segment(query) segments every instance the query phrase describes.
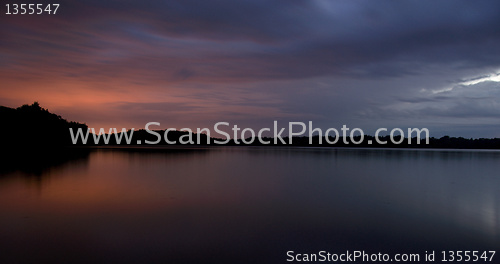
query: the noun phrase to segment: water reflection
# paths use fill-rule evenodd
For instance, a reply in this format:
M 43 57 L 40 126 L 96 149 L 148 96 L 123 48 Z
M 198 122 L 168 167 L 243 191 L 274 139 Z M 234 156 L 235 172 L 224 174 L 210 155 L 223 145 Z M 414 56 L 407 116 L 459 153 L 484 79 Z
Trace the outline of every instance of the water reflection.
M 0 186 L 6 182 L 19 179 L 25 182 L 28 187 L 33 187 L 39 191 L 41 191 L 43 184 L 47 181 L 54 175 L 60 175 L 62 170 L 77 170 L 84 169 L 88 164 L 90 150 L 86 149 L 66 148 L 59 148 L 50 150 L 25 150 L 21 149 L 10 151 L 2 158 L 2 162 L 0 166 Z
M 23 174 L 27 177 L 40 177 L 52 169 L 70 162 L 87 160 L 90 152 L 90 149 L 66 148 L 60 148 L 51 150 L 43 149 L 33 149 L 25 150 L 21 149 L 13 151 L 9 151 L 3 156 L 0 168 L 0 177 L 4 177 L 12 173 L 18 172 Z
M 345 250 L 363 250 L 371 252 L 422 253 L 426 250 L 496 250 L 499 244 L 500 180 L 498 176 L 500 153 L 492 151 L 445 151 L 296 148 L 220 147 L 216 148 L 146 149 L 101 149 L 93 151 L 82 160 L 85 166 L 62 166 L 50 172 L 51 177 L 44 186 L 42 195 L 32 195 L 30 190 L 14 181 L 0 180 L 0 235 L 0 245 L 7 253 L 0 256 L 0 261 L 23 263 L 37 262 L 178 263 L 285 263 L 287 250 L 313 253 L 322 250 L 339 253 Z M 25 248 L 30 248 L 30 254 L 23 254 Z

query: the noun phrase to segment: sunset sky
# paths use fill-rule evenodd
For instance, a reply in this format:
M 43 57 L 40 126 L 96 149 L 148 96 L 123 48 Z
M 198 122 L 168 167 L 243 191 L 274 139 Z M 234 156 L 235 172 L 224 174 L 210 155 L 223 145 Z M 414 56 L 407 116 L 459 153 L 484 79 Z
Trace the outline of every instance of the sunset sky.
M 6 4 L 20 1 L 3 1 L 0 17 L 0 105 L 14 107 L 38 101 L 41 106 L 69 120 L 85 123 L 92 127 L 143 128 L 148 121 L 161 122 L 162 128 L 213 127 L 214 123 L 223 121 L 251 128 L 271 127 L 274 120 L 285 123 L 289 121 L 312 122 L 317 127 L 323 128 L 347 126 L 363 128 L 367 134 L 373 134 L 377 127 L 428 127 L 432 136 L 500 137 L 500 1 L 386 1 L 270 0 L 166 1 L 58 1 L 60 6 L 56 15 L 6 15 Z

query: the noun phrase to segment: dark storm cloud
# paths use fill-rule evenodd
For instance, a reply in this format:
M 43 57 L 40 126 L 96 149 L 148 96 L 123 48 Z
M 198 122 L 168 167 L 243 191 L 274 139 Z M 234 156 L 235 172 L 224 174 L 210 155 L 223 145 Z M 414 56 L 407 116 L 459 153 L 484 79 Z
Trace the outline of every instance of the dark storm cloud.
M 213 81 L 231 79 L 235 81 L 300 78 L 328 75 L 350 75 L 356 77 L 387 77 L 421 73 L 428 63 L 450 64 L 454 67 L 485 67 L 496 65 L 500 56 L 499 31 L 500 18 L 495 11 L 500 10 L 500 3 L 496 1 L 426 1 L 256 1 L 86 1 L 75 4 L 62 2 L 60 18 L 47 19 L 34 28 L 22 21 L 1 33 L 8 35 L 17 35 L 20 30 L 30 34 L 17 41 L 12 37 L 2 48 L 17 46 L 28 52 L 31 60 L 46 64 L 48 57 L 62 52 L 67 59 L 53 59 L 48 62 L 62 69 L 72 62 L 82 64 L 84 75 L 92 74 L 91 68 L 106 76 L 116 76 L 130 65 L 134 65 L 134 70 L 158 79 Z M 178 47 L 183 40 L 189 41 L 185 44 L 197 56 L 191 56 L 185 52 L 156 52 L 148 58 L 147 52 Z M 101 52 L 102 60 L 81 61 L 86 54 Z M 104 50 L 114 50 L 116 57 Z

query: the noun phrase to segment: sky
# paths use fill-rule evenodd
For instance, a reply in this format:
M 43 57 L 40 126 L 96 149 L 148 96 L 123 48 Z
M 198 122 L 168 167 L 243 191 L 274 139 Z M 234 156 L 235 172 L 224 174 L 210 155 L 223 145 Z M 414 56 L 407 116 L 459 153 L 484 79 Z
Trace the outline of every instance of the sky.
M 14 107 L 38 101 L 41 106 L 69 120 L 85 123 L 91 127 L 143 128 L 147 122 L 160 122 L 160 128 L 211 128 L 216 122 L 227 122 L 242 128 L 272 127 L 274 119 L 284 125 L 291 121 L 309 123 L 318 128 L 359 127 L 372 136 L 377 128 L 428 128 L 433 136 L 500 137 L 500 1 L 406 1 L 250 0 L 115 1 L 105 0 L 72 1 L 62 0 L 56 15 L 6 15 L 6 4 L 18 1 L 4 1 L 0 15 L 0 105 Z

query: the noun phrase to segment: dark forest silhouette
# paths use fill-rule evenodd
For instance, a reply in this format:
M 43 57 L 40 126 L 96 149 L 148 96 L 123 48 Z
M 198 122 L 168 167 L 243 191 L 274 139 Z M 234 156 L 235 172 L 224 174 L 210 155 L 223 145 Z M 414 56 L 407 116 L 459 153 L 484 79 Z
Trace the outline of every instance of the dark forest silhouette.
M 71 161 L 79 161 L 87 159 L 90 152 L 88 148 L 80 148 L 70 147 L 71 141 L 68 132 L 69 128 L 78 128 L 87 129 L 87 125 L 74 122 L 68 122 L 61 117 L 48 111 L 35 102 L 31 105 L 24 105 L 15 109 L 6 107 L 0 106 L 0 135 L 2 151 L 2 166 L 0 166 L 0 174 L 12 171 L 19 171 L 32 176 L 37 177 L 43 174 L 43 172 L 55 166 L 61 165 Z
M 75 122 L 68 122 L 60 116 L 49 112 L 48 110 L 41 107 L 37 101 L 30 105 L 24 105 L 15 109 L 6 107 L 0 106 L 0 111 L 1 123 L 0 136 L 3 147 L 15 148 L 34 147 L 55 147 L 68 146 L 72 144 L 69 132 L 69 128 L 77 129 L 80 128 L 86 130 L 88 125 Z
M 42 151 L 60 153 L 57 149 L 84 145 L 80 139 L 77 144 L 73 144 L 69 130 L 71 128 L 76 132 L 79 128 L 86 132 L 89 127 L 85 124 L 65 120 L 61 116 L 54 114 L 43 108 L 36 101 L 31 105 L 24 105 L 16 109 L 0 106 L 0 113 L 1 121 L 0 136 L 3 148 L 27 153 L 27 147 L 32 152 Z M 500 149 L 500 138 L 488 139 L 484 138 L 476 139 L 470 139 L 445 136 L 440 138 L 431 137 L 427 145 L 423 139 L 420 144 L 416 144 L 417 139 L 413 138 L 410 145 L 407 138 L 400 144 L 392 144 L 388 136 L 378 137 L 388 144 L 378 144 L 373 136 L 365 135 L 363 142 L 359 144 L 352 144 L 353 140 L 358 143 L 360 137 L 348 138 L 344 140 L 349 143 L 345 145 L 343 137 L 339 138 L 335 144 L 329 144 L 324 141 L 320 145 L 318 136 L 312 137 L 312 144 L 309 144 L 309 137 L 292 137 L 293 144 L 290 145 L 287 137 L 282 137 L 287 144 L 282 144 L 279 139 L 275 145 L 273 138 L 263 138 L 263 140 L 270 141 L 270 144 L 261 144 L 257 138 L 250 146 L 302 146 L 323 147 L 340 147 L 405 148 L 444 148 L 467 149 Z M 121 133 L 111 135 L 107 144 L 105 144 L 102 136 L 98 144 L 94 144 L 93 136 L 90 132 L 86 146 L 117 145 L 116 138 L 121 136 L 122 140 L 121 145 L 130 145 L 153 146 L 145 144 L 146 140 L 152 142 L 159 140 L 156 136 L 142 129 L 133 132 L 131 144 L 126 143 Z M 170 131 L 167 138 L 171 141 L 176 141 L 177 145 L 204 145 L 221 146 L 221 144 L 215 144 L 214 140 L 225 141 L 225 139 L 215 138 L 209 138 L 204 134 L 198 134 L 181 131 Z M 163 138 L 164 130 L 154 130 L 161 135 L 161 140 L 156 145 L 169 145 Z M 234 140 L 230 140 L 225 146 L 249 145 L 244 143 L 236 144 Z M 180 140 L 187 141 L 190 135 L 194 143 L 188 144 L 181 144 Z M 329 141 L 335 141 L 332 136 Z M 401 138 L 395 136 L 396 141 Z M 136 144 L 139 140 L 143 144 Z M 374 144 L 367 144 L 370 140 Z M 128 131 L 129 136 L 132 131 Z

